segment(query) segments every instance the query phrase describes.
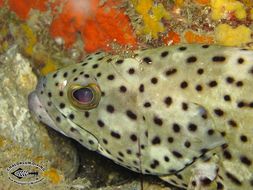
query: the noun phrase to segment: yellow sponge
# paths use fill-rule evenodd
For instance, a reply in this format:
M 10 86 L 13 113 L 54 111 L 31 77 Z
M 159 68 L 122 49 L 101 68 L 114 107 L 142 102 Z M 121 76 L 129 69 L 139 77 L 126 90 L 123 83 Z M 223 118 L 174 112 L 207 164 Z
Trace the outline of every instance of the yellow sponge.
M 226 24 L 219 24 L 215 30 L 215 37 L 217 42 L 222 45 L 231 46 L 241 46 L 241 45 L 252 41 L 251 36 L 252 31 L 247 27 L 245 25 L 241 25 L 236 28 L 232 28 L 232 27 Z
M 212 14 L 212 19 L 217 20 L 221 19 L 226 18 L 230 15 L 229 14 L 233 13 L 237 19 L 245 19 L 246 17 L 246 11 L 244 5 L 240 1 L 234 0 L 211 0 Z

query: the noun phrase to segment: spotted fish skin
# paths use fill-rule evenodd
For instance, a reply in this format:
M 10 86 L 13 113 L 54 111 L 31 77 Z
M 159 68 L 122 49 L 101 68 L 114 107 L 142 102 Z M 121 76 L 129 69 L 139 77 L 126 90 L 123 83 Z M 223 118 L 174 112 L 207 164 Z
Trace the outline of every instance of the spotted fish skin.
M 185 187 L 190 179 L 190 166 L 201 161 L 204 154 L 211 153 L 215 148 L 220 150 L 214 153 L 218 158 L 217 164 L 219 171 L 217 175 L 222 181 L 216 184 L 217 188 L 236 189 L 253 188 L 253 168 L 252 164 L 253 154 L 252 142 L 253 132 L 252 124 L 253 120 L 253 52 L 237 48 L 203 45 L 179 45 L 139 51 L 134 52 L 133 56 L 124 58 L 119 55 L 107 55 L 99 52 L 89 56 L 81 63 L 66 67 L 41 79 L 36 90 L 29 96 L 29 108 L 43 122 L 64 134 L 76 140 L 89 149 L 94 150 L 118 163 L 134 171 L 149 174 L 159 175 L 182 174 L 184 182 L 180 186 Z M 97 84 L 101 90 L 102 94 L 101 100 L 96 108 L 84 111 L 77 110 L 71 105 L 67 93 L 69 86 L 76 83 L 82 85 L 93 83 Z

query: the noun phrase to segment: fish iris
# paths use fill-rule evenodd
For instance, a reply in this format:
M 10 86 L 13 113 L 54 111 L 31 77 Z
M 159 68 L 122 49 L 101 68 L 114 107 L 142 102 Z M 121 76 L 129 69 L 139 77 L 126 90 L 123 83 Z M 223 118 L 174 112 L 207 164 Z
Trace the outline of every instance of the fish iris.
M 72 106 L 80 110 L 89 110 L 95 108 L 99 103 L 101 95 L 101 93 L 100 89 L 97 84 L 92 83 L 85 86 L 82 86 L 78 84 L 74 84 L 68 87 L 68 97 Z

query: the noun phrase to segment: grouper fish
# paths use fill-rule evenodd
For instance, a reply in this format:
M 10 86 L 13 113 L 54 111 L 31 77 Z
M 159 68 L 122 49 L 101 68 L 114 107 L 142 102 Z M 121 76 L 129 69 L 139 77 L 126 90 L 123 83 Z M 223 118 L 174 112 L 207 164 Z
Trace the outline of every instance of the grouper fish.
M 190 45 L 167 46 L 152 49 L 138 50 L 129 55 L 112 55 L 99 52 L 89 55 L 80 63 L 68 66 L 40 78 L 36 90 L 29 95 L 29 108 L 37 119 L 65 135 L 74 139 L 87 148 L 103 155 L 118 164 L 136 172 L 158 176 L 176 186 L 187 189 L 219 189 L 237 190 L 253 189 L 253 68 L 253 51 L 238 48 L 196 44 Z

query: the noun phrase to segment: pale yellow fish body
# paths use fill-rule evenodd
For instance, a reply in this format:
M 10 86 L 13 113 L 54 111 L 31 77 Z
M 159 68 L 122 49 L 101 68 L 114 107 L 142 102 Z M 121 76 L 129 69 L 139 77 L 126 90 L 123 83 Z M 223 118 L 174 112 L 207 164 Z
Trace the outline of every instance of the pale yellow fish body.
M 41 79 L 35 92 L 30 95 L 29 106 L 41 121 L 79 142 L 89 149 L 94 150 L 123 166 L 137 172 L 162 176 L 167 176 L 166 180 L 177 186 L 190 189 L 227 189 L 232 190 L 253 188 L 253 77 L 253 52 L 237 48 L 202 45 L 178 45 L 137 51 L 130 57 L 115 56 L 98 53 L 89 56 L 81 63 L 64 68 Z M 88 100 L 92 95 L 86 87 L 94 88 L 95 98 L 91 107 L 80 108 L 72 97 L 77 97 L 82 101 Z M 101 99 L 98 97 L 101 92 Z

